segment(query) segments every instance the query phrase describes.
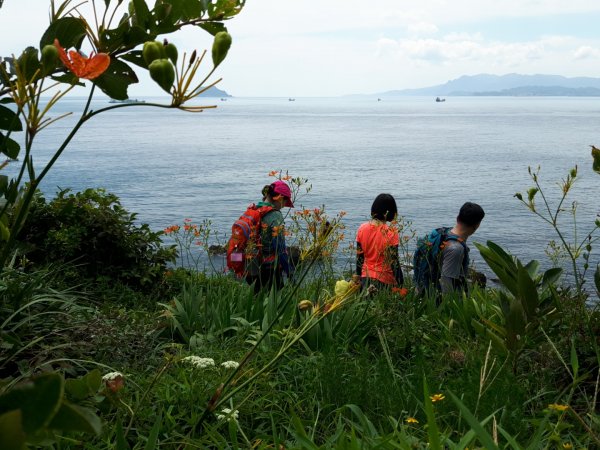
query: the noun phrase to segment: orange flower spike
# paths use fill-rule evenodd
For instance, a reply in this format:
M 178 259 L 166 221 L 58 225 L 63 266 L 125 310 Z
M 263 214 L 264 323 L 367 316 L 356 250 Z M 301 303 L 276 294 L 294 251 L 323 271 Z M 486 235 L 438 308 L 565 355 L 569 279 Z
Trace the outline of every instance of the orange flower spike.
M 60 45 L 58 39 L 54 39 L 54 44 L 58 51 L 60 60 L 66 68 L 79 78 L 91 80 L 96 78 L 103 74 L 108 68 L 110 64 L 110 56 L 105 53 L 92 54 L 87 58 L 83 56 L 76 51 L 72 50 L 67 53 L 64 48 Z
M 270 171 L 268 175 L 268 176 L 273 177 L 271 176 L 276 176 L 279 172 L 280 171 L 272 170 L 274 171 Z
M 291 179 L 292 177 L 288 175 L 285 176 L 281 178 L 282 180 L 287 181 Z

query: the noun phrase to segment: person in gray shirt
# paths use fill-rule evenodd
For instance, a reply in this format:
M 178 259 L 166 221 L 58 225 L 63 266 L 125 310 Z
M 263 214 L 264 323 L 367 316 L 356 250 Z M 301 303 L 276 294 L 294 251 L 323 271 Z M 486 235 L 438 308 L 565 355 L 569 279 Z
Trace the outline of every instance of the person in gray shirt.
M 443 294 L 459 290 L 467 291 L 467 287 L 466 278 L 468 273 L 469 263 L 469 248 L 467 245 L 467 240 L 479 227 L 485 215 L 484 211 L 480 205 L 470 202 L 466 202 L 460 209 L 459 213 L 456 220 L 456 225 L 450 230 L 449 234 L 454 235 L 455 239 L 449 239 L 441 244 L 441 253 L 440 286 Z

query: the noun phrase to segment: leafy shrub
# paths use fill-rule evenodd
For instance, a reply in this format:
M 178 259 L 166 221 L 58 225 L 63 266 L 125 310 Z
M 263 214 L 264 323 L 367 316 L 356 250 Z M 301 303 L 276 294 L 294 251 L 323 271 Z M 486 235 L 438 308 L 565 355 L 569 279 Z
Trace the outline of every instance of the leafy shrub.
M 163 232 L 152 232 L 147 224 L 135 224 L 136 214 L 131 214 L 123 208 L 117 196 L 102 189 L 87 189 L 82 192 L 72 193 L 68 189 L 58 192 L 56 198 L 48 202 L 39 192 L 19 237 L 24 244 L 24 250 L 29 261 L 35 265 L 41 265 L 71 262 L 75 263 L 73 276 L 94 279 L 105 277 L 136 287 L 150 287 L 163 277 L 168 262 L 174 261 L 176 251 L 174 247 L 162 247 L 160 237 Z

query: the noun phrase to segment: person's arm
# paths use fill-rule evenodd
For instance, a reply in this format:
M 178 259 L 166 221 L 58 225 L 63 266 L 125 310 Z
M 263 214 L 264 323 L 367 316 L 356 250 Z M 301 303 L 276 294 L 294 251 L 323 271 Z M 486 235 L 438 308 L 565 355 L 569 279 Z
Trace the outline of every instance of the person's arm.
M 360 277 L 362 277 L 362 270 L 364 263 L 364 252 L 360 244 L 357 240 L 356 245 L 356 274 Z
M 399 257 L 399 248 L 396 244 L 396 246 L 391 246 L 387 247 L 387 254 L 389 258 L 391 268 L 398 286 L 402 286 L 404 281 L 403 273 L 402 272 Z
M 442 259 L 440 275 L 440 284 L 443 295 L 444 294 L 455 291 L 464 287 L 461 278 L 462 265 L 464 256 L 464 248 L 461 243 L 454 241 L 448 241 L 442 252 Z
M 271 247 L 272 253 L 276 255 L 277 262 L 283 271 L 289 276 L 290 274 L 290 268 L 285 239 L 285 234 L 283 217 L 280 213 L 271 224 L 271 234 L 272 232 Z

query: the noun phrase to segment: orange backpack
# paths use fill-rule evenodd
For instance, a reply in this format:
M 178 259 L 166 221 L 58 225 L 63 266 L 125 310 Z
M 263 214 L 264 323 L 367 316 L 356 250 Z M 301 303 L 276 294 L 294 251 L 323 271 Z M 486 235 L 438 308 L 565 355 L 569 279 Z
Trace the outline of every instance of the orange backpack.
M 246 211 L 232 226 L 232 233 L 228 244 L 226 262 L 227 260 L 227 267 L 239 277 L 246 276 L 246 265 L 253 259 L 258 259 L 260 264 L 260 259 L 262 254 L 261 233 L 261 222 L 263 217 L 268 213 L 274 209 L 270 206 L 257 207 L 255 204 L 251 204 Z

